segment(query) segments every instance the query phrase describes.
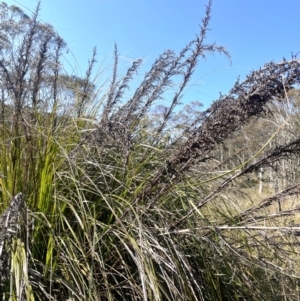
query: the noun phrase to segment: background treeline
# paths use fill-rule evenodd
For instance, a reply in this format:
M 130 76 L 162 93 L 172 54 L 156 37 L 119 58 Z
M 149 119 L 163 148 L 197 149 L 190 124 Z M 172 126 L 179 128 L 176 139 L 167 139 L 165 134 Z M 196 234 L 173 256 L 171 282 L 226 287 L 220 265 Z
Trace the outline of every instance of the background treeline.
M 277 63 L 272 62 L 249 74 L 244 81 L 237 81 L 228 95 L 223 95 L 206 110 L 202 110 L 199 102 L 190 103 L 180 111 L 180 102 L 199 60 L 211 54 L 219 53 L 231 59 L 225 48 L 216 44 L 205 44 L 211 13 L 211 0 L 207 5 L 199 34 L 178 53 L 168 50 L 156 59 L 148 72 L 139 73 L 142 60 L 134 60 L 123 75 L 119 73 L 119 56 L 116 46 L 109 84 L 93 80 L 96 55 L 95 49 L 84 77 L 69 75 L 64 70 L 64 55 L 68 46 L 51 26 L 38 21 L 39 6 L 33 16 L 28 16 L 19 8 L 1 3 L 0 10 L 0 208 L 2 213 L 0 221 L 0 300 L 298 300 L 300 268 L 299 261 L 299 155 L 300 151 L 299 118 L 300 93 L 297 87 L 300 81 L 300 62 L 296 57 Z M 142 78 L 137 88 L 130 81 Z

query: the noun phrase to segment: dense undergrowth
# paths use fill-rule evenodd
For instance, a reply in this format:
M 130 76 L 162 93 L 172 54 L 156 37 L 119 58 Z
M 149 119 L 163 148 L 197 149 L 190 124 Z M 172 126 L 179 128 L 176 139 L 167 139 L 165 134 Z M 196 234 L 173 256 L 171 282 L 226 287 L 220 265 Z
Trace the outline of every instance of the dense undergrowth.
M 212 8 L 209 1 L 199 34 L 177 54 L 169 49 L 157 58 L 136 89 L 130 89 L 130 83 L 142 64 L 141 60 L 135 60 L 122 77 L 118 71 L 118 54 L 116 46 L 110 85 L 105 91 L 93 84 L 92 76 L 96 58 L 95 50 L 84 79 L 64 74 L 62 59 L 66 45 L 51 26 L 37 21 L 38 9 L 32 17 L 26 16 L 20 9 L 1 4 L 0 27 L 2 46 L 0 53 L 0 80 L 1 84 L 0 137 L 1 210 L 6 212 L 2 217 L 2 239 L 6 257 L 1 257 L 1 300 L 277 300 L 298 300 L 299 265 L 297 259 L 299 247 L 296 216 L 298 207 L 283 206 L 279 212 L 274 203 L 295 200 L 300 188 L 296 172 L 293 181 L 278 191 L 256 195 L 257 183 L 241 186 L 247 177 L 255 177 L 262 168 L 269 169 L 286 160 L 296 162 L 300 147 L 300 137 L 296 134 L 285 140 L 281 139 L 291 119 L 291 113 L 287 111 L 271 125 L 267 133 L 263 129 L 255 147 L 224 156 L 224 148 L 250 125 L 254 126 L 260 118 L 276 115 L 278 108 L 289 100 L 288 95 L 300 81 L 300 61 L 294 57 L 289 61 L 266 64 L 262 69 L 251 72 L 243 82 L 237 82 L 227 96 L 222 96 L 206 111 L 188 116 L 182 125 L 177 108 L 199 60 L 211 54 L 219 53 L 229 57 L 225 47 L 205 43 Z M 167 91 L 174 91 L 159 114 L 152 114 Z M 8 207 L 12 197 L 21 191 L 26 204 Z M 10 211 L 14 232 L 5 227 Z M 14 202 L 18 202 L 22 195 L 18 195 Z M 293 226 L 290 216 L 295 217 Z

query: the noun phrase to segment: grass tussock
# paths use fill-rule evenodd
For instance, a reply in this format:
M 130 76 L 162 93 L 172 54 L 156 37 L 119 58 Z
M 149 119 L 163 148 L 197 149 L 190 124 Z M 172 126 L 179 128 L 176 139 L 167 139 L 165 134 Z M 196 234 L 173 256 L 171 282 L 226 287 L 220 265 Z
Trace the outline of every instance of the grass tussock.
M 243 82 L 237 81 L 228 95 L 220 97 L 207 111 L 194 113 L 192 109 L 180 113 L 177 108 L 200 59 L 217 53 L 230 57 L 225 47 L 206 43 L 212 4 L 209 0 L 198 35 L 177 54 L 169 49 L 158 57 L 135 90 L 131 86 L 131 81 L 139 70 L 142 60 L 133 61 L 123 76 L 118 75 L 119 57 L 116 45 L 109 88 L 101 92 L 91 78 L 96 61 L 96 48 L 84 78 L 68 75 L 63 72 L 63 55 L 66 45 L 51 26 L 37 21 L 39 6 L 30 18 L 17 7 L 1 4 L 0 27 L 2 46 L 0 50 L 0 140 L 1 208 L 0 255 L 0 300 L 298 300 L 300 271 L 296 256 L 299 252 L 299 207 L 296 200 L 299 193 L 298 172 L 291 167 L 297 165 L 300 147 L 295 110 L 288 110 L 287 104 L 296 106 L 295 86 L 300 82 L 300 62 L 296 57 L 277 63 L 271 62 L 259 70 L 251 72 Z M 163 108 L 157 105 L 170 90 L 173 94 Z M 261 133 L 248 142 L 253 127 L 260 127 Z M 294 175 L 276 182 L 283 173 Z

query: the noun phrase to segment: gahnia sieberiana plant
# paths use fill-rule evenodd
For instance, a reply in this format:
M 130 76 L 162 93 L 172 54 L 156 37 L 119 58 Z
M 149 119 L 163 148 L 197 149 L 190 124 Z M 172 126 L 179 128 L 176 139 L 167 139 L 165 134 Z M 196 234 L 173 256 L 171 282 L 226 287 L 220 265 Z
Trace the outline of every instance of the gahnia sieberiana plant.
M 123 75 L 119 75 L 119 52 L 115 45 L 111 81 L 102 85 L 93 78 L 97 52 L 95 48 L 84 78 L 64 72 L 64 54 L 68 46 L 51 26 L 38 20 L 39 5 L 30 18 L 18 7 L 0 4 L 0 205 L 2 214 L 0 220 L 0 300 L 144 300 L 298 300 L 300 269 L 298 260 L 300 231 L 297 198 L 300 189 L 298 168 L 300 148 L 299 105 L 300 62 L 297 57 L 277 63 L 272 62 L 249 74 L 244 81 L 237 81 L 227 96 L 223 95 L 204 111 L 199 111 L 199 103 L 188 104 L 181 110 L 180 103 L 199 61 L 209 55 L 218 53 L 231 59 L 225 47 L 206 42 L 212 4 L 209 0 L 200 28 L 200 33 L 177 54 L 170 50 L 163 52 L 144 75 L 139 74 L 142 60 L 134 60 Z M 136 88 L 136 78 L 142 79 Z

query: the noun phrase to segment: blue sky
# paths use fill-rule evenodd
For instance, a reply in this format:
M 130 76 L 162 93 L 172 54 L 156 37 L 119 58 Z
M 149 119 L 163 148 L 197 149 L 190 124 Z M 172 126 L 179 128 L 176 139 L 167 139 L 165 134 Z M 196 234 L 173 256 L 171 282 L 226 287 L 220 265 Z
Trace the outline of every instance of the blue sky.
M 83 75 L 94 46 L 98 49 L 98 65 L 109 66 L 113 50 L 114 40 L 118 45 L 119 51 L 122 57 L 121 72 L 133 59 L 140 58 L 145 59 L 144 72 L 159 54 L 168 48 L 179 52 L 198 33 L 200 21 L 204 15 L 206 0 L 42 0 L 40 19 L 51 24 L 68 44 L 72 54 L 76 57 L 76 62 L 69 56 L 68 58 L 77 75 Z M 232 66 L 225 57 L 217 55 L 200 62 L 190 86 L 183 99 L 184 103 L 197 100 L 203 103 L 206 108 L 214 100 L 218 98 L 219 92 L 227 93 L 239 75 L 243 79 L 249 71 L 255 69 L 272 60 L 281 61 L 283 57 L 289 59 L 292 53 L 300 52 L 300 0 L 213 0 L 212 17 L 208 42 L 214 42 L 226 46 L 232 57 Z M 4 1 L 9 4 L 17 5 L 29 14 L 35 8 L 37 1 L 33 0 Z

